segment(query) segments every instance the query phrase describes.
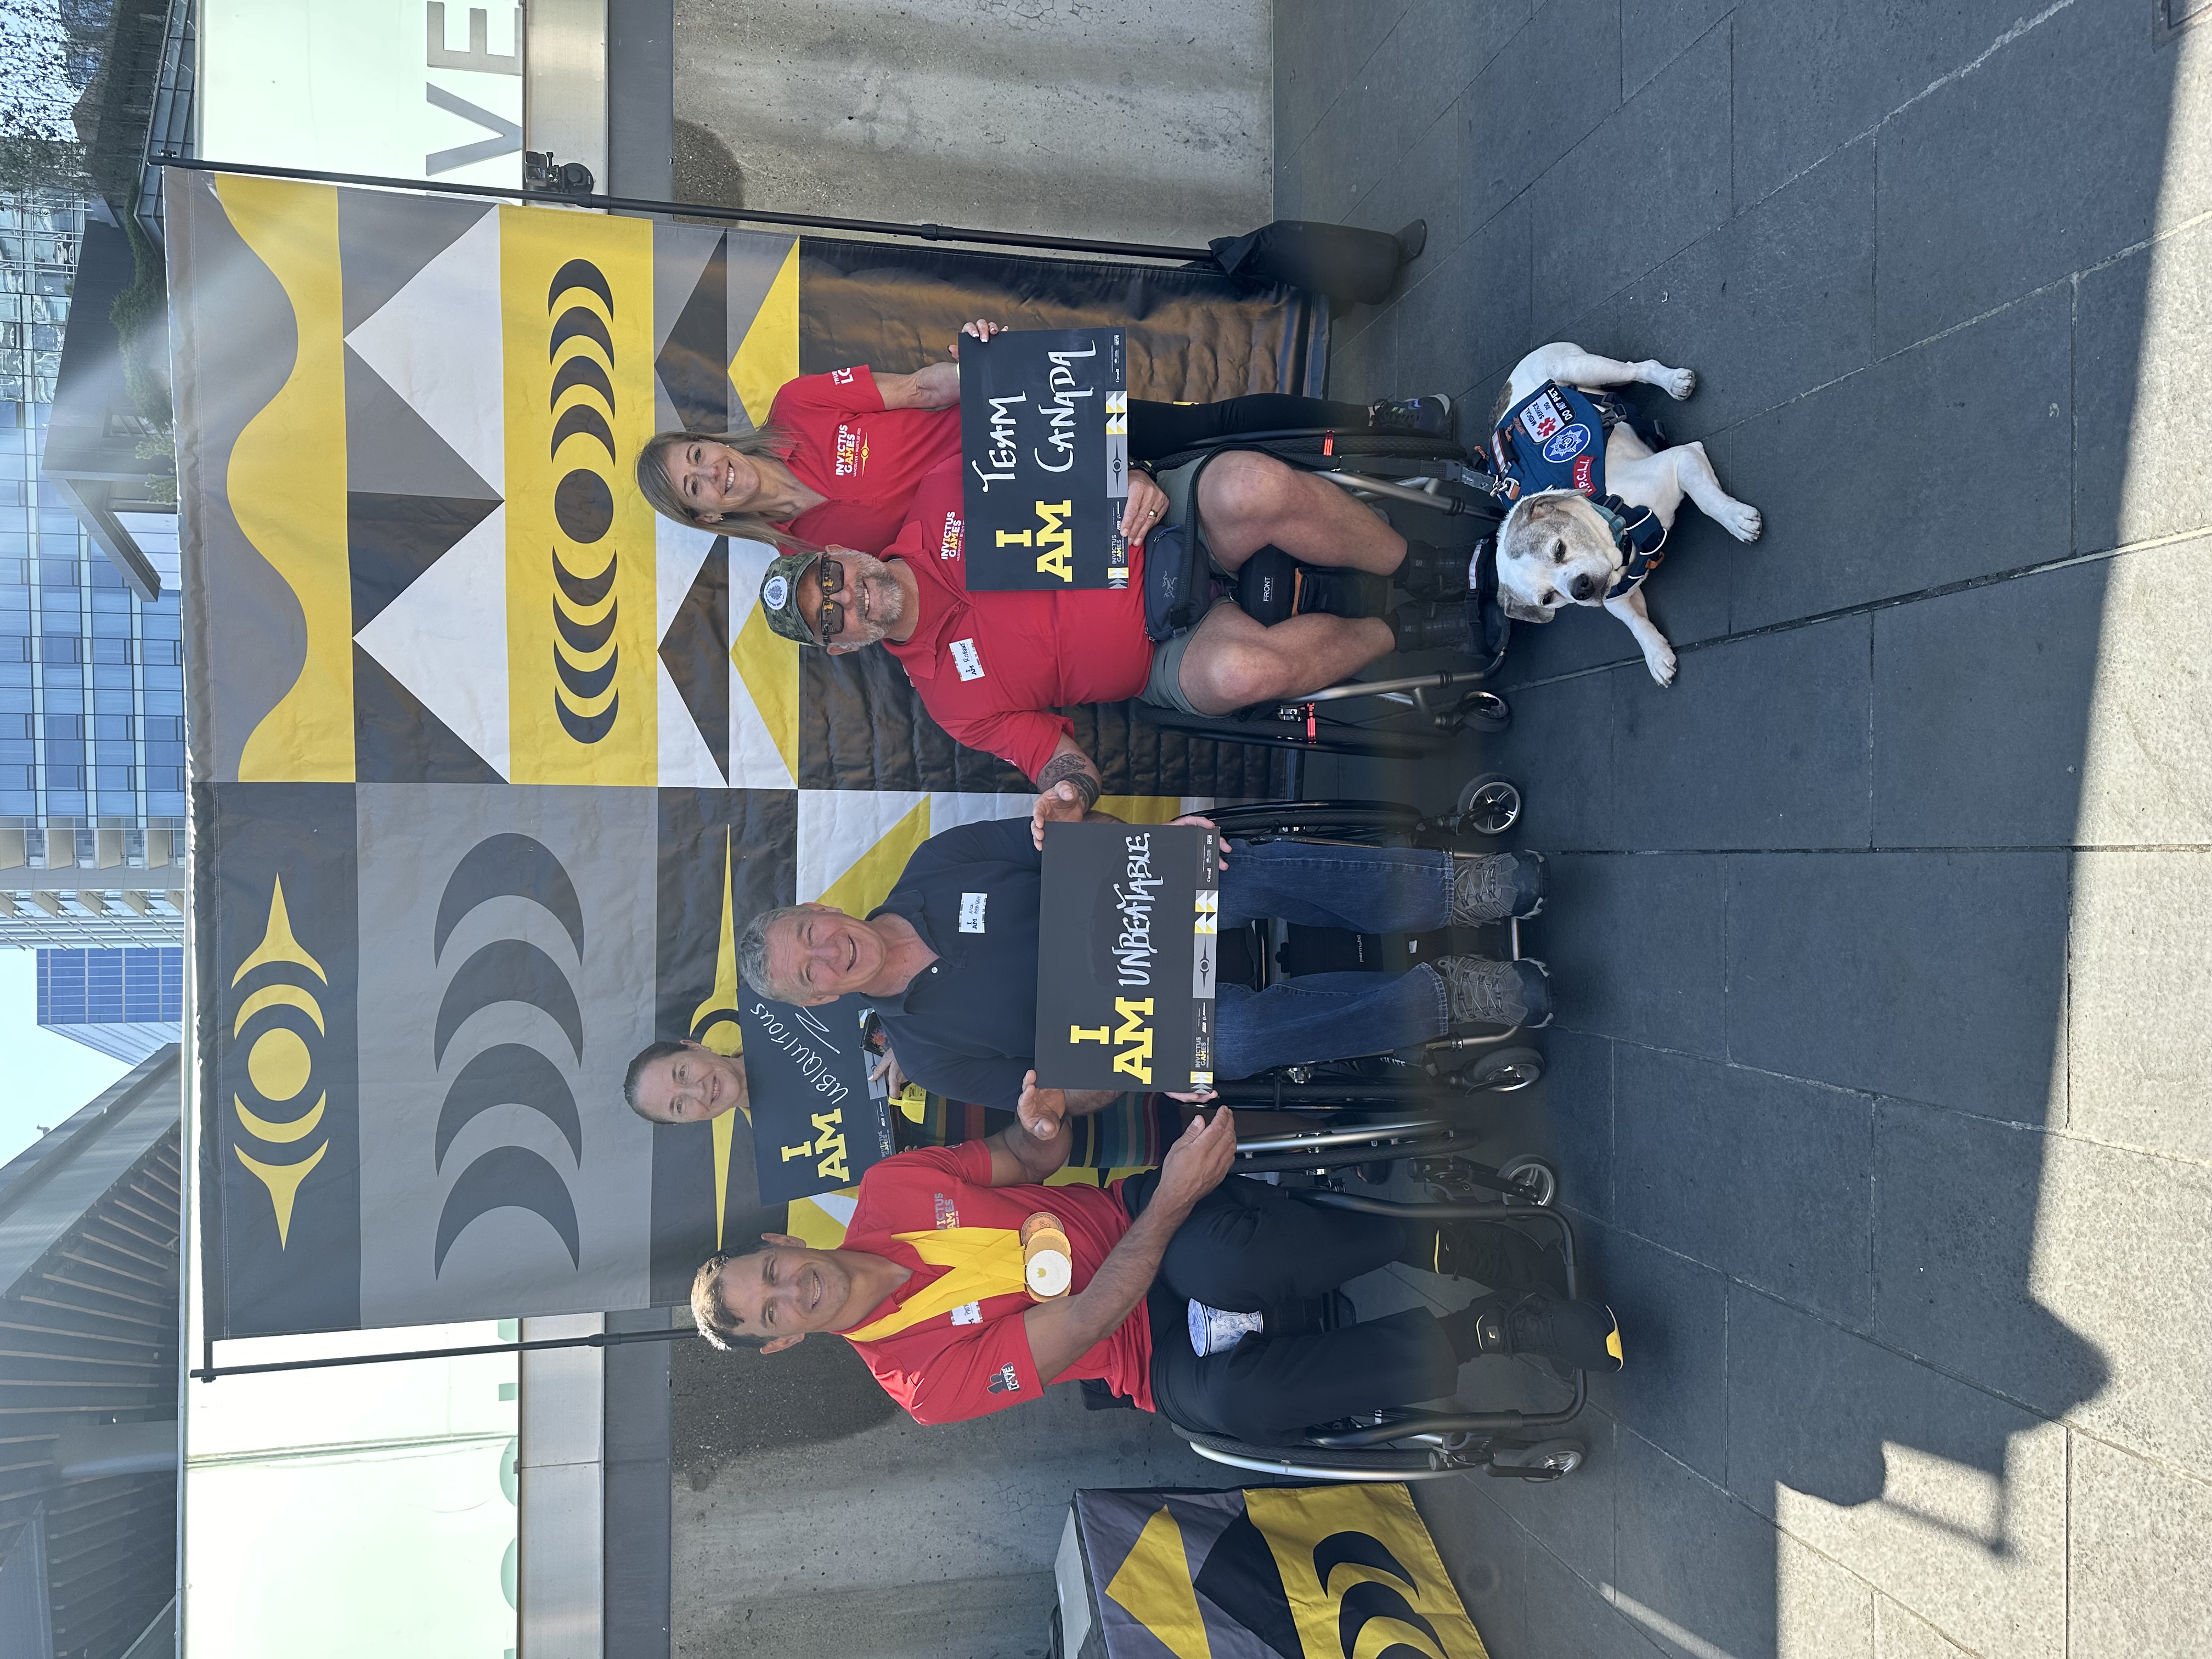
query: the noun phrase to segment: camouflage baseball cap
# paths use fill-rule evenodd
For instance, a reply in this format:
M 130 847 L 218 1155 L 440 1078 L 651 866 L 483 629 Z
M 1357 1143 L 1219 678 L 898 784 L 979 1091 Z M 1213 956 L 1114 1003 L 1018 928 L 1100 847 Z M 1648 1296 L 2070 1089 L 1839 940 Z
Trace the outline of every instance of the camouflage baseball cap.
M 781 555 L 772 560 L 763 578 L 758 599 L 770 628 L 780 635 L 802 644 L 817 645 L 821 643 L 805 621 L 798 605 L 800 580 L 821 555 L 811 551 Z

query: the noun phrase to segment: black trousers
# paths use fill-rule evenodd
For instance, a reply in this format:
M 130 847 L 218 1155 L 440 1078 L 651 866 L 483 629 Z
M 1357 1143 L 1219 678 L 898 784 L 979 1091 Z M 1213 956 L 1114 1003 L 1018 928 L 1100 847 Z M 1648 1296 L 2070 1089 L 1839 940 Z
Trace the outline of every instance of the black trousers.
M 1232 1176 L 1204 1199 L 1170 1240 L 1146 1304 L 1154 1341 L 1150 1377 L 1156 1408 L 1180 1426 L 1263 1444 L 1291 1442 L 1306 1427 L 1356 1413 L 1450 1395 L 1456 1386 L 1458 1364 L 1434 1314 L 1417 1310 L 1330 1331 L 1248 1336 L 1224 1352 L 1200 1358 L 1188 1334 L 1187 1303 L 1245 1312 L 1281 1310 L 1316 1300 L 1351 1279 L 1401 1257 L 1410 1240 L 1407 1227 L 1395 1219 L 1304 1204 L 1267 1183 Z M 1133 1218 L 1150 1200 L 1158 1172 L 1148 1171 L 1127 1182 L 1121 1192 Z
M 1128 450 L 1133 459 L 1152 461 L 1217 439 L 1260 432 L 1317 428 L 1363 431 L 1370 426 L 1367 405 L 1279 393 L 1254 394 L 1203 404 L 1175 404 L 1133 399 L 1129 404 Z

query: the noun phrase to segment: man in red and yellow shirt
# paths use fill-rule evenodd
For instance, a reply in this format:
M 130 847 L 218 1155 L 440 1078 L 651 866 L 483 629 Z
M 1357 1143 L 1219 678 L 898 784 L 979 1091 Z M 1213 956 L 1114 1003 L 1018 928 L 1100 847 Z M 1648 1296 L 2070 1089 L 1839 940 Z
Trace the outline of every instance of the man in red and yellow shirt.
M 868 1170 L 842 1247 L 819 1251 L 789 1236 L 769 1235 L 758 1252 L 710 1258 L 696 1277 L 691 1303 L 700 1329 L 720 1347 L 750 1342 L 774 1353 L 822 1332 L 849 1340 L 885 1390 L 921 1423 L 957 1421 L 1036 1399 L 1050 1382 L 1088 1378 L 1186 1428 L 1263 1443 L 1286 1442 L 1311 1424 L 1453 1394 L 1461 1363 L 1480 1353 L 1541 1352 L 1589 1369 L 1616 1369 L 1620 1342 L 1610 1313 L 1595 1304 L 1562 1301 L 1534 1288 L 1502 1291 L 1443 1317 L 1419 1310 L 1325 1332 L 1259 1331 L 1217 1352 L 1197 1352 L 1190 1305 L 1277 1318 L 1395 1259 L 1464 1272 L 1491 1283 L 1543 1279 L 1553 1267 L 1523 1235 L 1488 1224 L 1423 1237 L 1396 1219 L 1306 1206 L 1273 1185 L 1227 1176 L 1234 1158 L 1234 1121 L 1226 1108 L 1191 1121 L 1158 1169 L 1101 1188 L 1040 1184 L 1066 1158 L 1070 1129 L 1031 1086 L 1023 1095 L 1021 1121 L 987 1141 L 900 1153 Z M 1024 1283 L 1018 1228 L 1040 1210 L 1058 1218 L 1073 1256 L 1071 1291 L 1054 1300 L 1033 1301 Z

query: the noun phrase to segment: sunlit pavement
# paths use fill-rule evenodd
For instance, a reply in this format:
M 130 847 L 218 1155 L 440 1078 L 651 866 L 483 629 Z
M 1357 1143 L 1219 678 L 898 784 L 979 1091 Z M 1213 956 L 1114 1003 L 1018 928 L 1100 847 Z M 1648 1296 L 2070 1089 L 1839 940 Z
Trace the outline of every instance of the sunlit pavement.
M 1915 8 L 1836 0 L 1282 3 L 1276 8 L 1277 213 L 1389 228 L 1425 216 L 1429 244 L 1393 302 L 1337 319 L 1333 395 L 1451 392 L 1474 439 L 1513 361 L 1548 339 L 1698 369 L 1698 396 L 1664 412 L 1673 436 L 1704 439 L 1725 487 L 1765 512 L 1765 538 L 1744 549 L 1686 507 L 1650 602 L 1681 656 L 1674 689 L 1653 685 L 1620 624 L 1595 611 L 1519 632 L 1506 676 L 1513 730 L 1421 769 L 1352 764 L 1316 782 L 1442 805 L 1471 771 L 1508 770 L 1528 792 L 1522 843 L 1553 854 L 1556 896 L 1529 941 L 1553 964 L 1560 1007 L 1541 1094 L 1502 1103 L 1493 1151 L 1547 1150 L 1629 1336 L 1629 1370 L 1596 1388 L 1586 1469 L 1548 1488 L 1470 1480 L 1425 1486 L 1421 1500 L 1497 1659 L 1554 1655 L 2191 1655 L 2212 1650 L 2212 1386 L 2202 1310 L 2212 1302 L 2212 731 L 2204 641 L 2212 622 L 2212 27 L 2166 29 L 2186 0 L 1992 0 Z

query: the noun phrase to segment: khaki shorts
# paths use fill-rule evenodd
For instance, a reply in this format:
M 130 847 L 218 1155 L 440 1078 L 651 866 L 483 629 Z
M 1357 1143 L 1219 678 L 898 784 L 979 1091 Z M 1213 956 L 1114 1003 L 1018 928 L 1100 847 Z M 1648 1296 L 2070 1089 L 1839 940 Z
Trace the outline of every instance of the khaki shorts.
M 1200 622 L 1156 646 L 1147 684 L 1139 696 L 1141 702 L 1194 715 L 1201 715 L 1183 694 L 1180 681 L 1182 663 Z M 1194 493 L 1199 474 L 1212 456 L 1207 455 L 1157 475 L 1155 481 L 1169 499 L 1161 527 L 1188 523 L 1201 548 L 1206 544 L 1196 516 Z M 1226 582 L 1231 578 L 1216 564 L 1212 567 L 1217 578 Z M 1215 605 L 1235 602 L 1224 595 Z

